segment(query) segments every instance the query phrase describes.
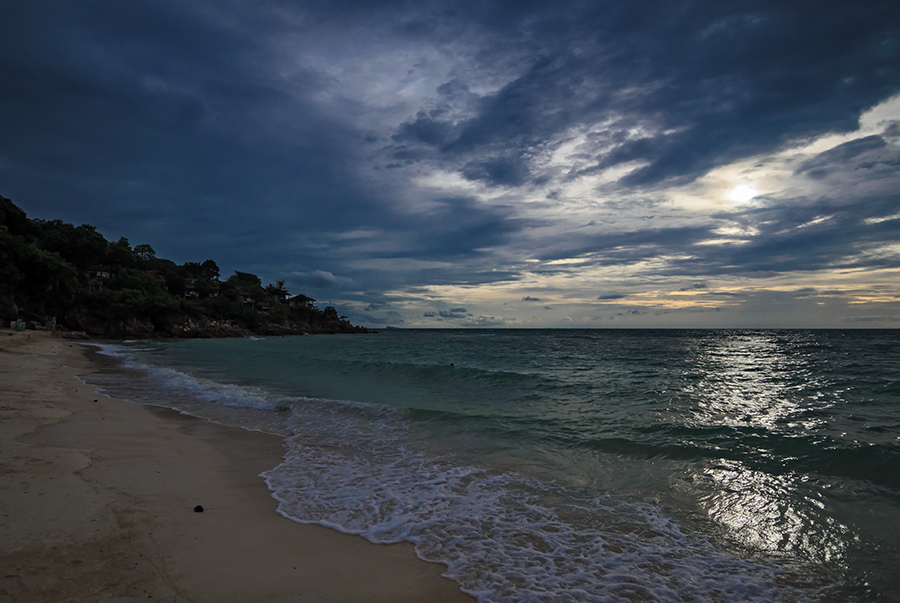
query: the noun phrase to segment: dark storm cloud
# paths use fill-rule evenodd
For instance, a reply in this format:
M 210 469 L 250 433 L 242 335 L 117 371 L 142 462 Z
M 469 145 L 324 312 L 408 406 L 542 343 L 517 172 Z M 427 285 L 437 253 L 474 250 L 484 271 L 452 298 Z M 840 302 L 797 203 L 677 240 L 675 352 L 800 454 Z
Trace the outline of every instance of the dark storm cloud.
M 292 283 L 300 286 L 301 288 L 310 287 L 318 289 L 324 289 L 339 286 L 354 285 L 353 280 L 346 277 L 337 276 L 327 271 L 317 270 L 310 273 L 295 273 L 290 275 Z
M 11 158 L 16 173 L 3 181 L 24 204 L 40 198 L 47 212 L 62 212 L 66 218 L 88 205 L 104 208 L 93 217 L 103 228 L 126 232 L 143 229 L 139 218 L 150 214 L 167 223 L 191 222 L 195 239 L 207 230 L 196 225 L 254 227 L 272 235 L 270 217 L 284 225 L 285 217 L 302 229 L 305 223 L 334 228 L 368 219 L 377 208 L 358 200 L 362 197 L 341 167 L 354 159 L 343 140 L 348 129 L 308 99 L 321 87 L 313 75 L 296 74 L 290 90 L 278 87 L 266 64 L 267 49 L 252 29 L 236 30 L 214 22 L 200 4 L 158 3 L 97 3 L 77 9 L 69 3 L 34 3 L 34 14 L 21 14 L 4 29 L 0 89 L 4 99 L 2 155 Z M 290 113 L 305 116 L 292 120 Z
M 892 121 L 885 129 L 882 135 L 885 139 L 891 140 L 893 142 L 900 140 L 900 122 L 896 121 Z
M 294 288 L 320 288 L 345 293 L 370 311 L 388 311 L 378 295 L 392 288 L 482 284 L 516 280 L 529 270 L 523 257 L 545 261 L 538 274 L 572 270 L 551 260 L 583 260 L 583 266 L 624 264 L 677 255 L 661 269 L 699 279 L 708 274 L 750 274 L 847 266 L 893 266 L 894 258 L 874 251 L 897 239 L 897 197 L 871 192 L 827 199 L 771 199 L 694 225 L 635 227 L 565 231 L 531 216 L 513 195 L 487 201 L 471 191 L 534 190 L 628 163 L 639 167 L 599 194 L 608 209 L 652 208 L 665 194 L 647 189 L 692 180 L 714 167 L 825 133 L 856 129 L 860 112 L 900 90 L 900 7 L 897 3 L 743 2 L 322 2 L 106 1 L 78 2 L 35 0 L 4 5 L 0 30 L 0 191 L 36 217 L 95 223 L 105 235 L 151 243 L 160 254 L 181 261 L 214 258 L 226 269 L 254 270 L 268 279 L 283 278 Z M 796 167 L 797 174 L 829 183 L 897 178 L 897 123 L 882 133 L 832 148 Z M 465 185 L 449 191 L 419 186 L 413 179 L 434 169 L 452 173 Z M 743 245 L 702 245 L 724 224 L 755 231 Z M 585 135 L 563 168 L 544 161 L 560 142 Z M 478 316 L 471 325 L 509 324 L 506 318 Z M 353 96 L 367 76 L 378 83 Z M 547 189 L 547 208 L 558 199 Z
M 435 121 L 423 111 L 419 111 L 415 121 L 406 123 L 401 126 L 396 134 L 392 136 L 392 139 L 398 142 L 402 142 L 423 143 L 433 145 L 439 145 L 443 143 L 449 135 L 451 128 L 449 124 Z
M 448 310 L 431 311 L 423 313 L 423 317 L 428 318 L 436 318 L 447 319 L 462 320 L 472 316 L 465 308 L 460 307 L 456 308 L 452 308 Z
M 669 253 L 681 252 L 686 249 L 690 248 L 698 242 L 710 237 L 711 226 L 654 228 L 615 233 L 589 234 L 568 234 L 565 238 L 555 243 L 553 247 L 542 251 L 538 256 L 543 260 L 555 260 L 565 258 L 582 257 L 585 264 L 630 264 Z M 541 269 L 542 272 L 566 271 L 565 267 L 551 267 Z
M 183 261 L 199 254 L 213 255 L 224 265 L 267 271 L 292 260 L 296 240 L 302 233 L 341 232 L 363 225 L 380 224 L 386 237 L 403 243 L 393 257 L 460 258 L 500 244 L 519 226 L 510 209 L 485 207 L 473 199 L 455 198 L 436 199 L 430 210 L 409 212 L 397 206 L 388 193 L 366 187 L 356 178 L 364 161 L 358 143 L 373 135 L 356 130 L 336 108 L 315 101 L 328 82 L 309 70 L 297 70 L 286 81 L 266 37 L 287 27 L 267 12 L 236 4 L 227 11 L 201 3 L 95 3 L 74 8 L 70 3 L 19 4 L 1 27 L 0 84 L 2 137 L 0 155 L 4 192 L 36 216 L 93 222 L 111 237 L 125 234 L 135 241 L 150 241 L 164 254 Z M 298 286 L 327 287 L 352 281 L 324 278 L 322 274 L 342 272 L 328 249 L 303 249 L 304 277 L 292 277 Z M 520 172 L 490 160 L 472 164 L 475 176 L 508 182 Z M 428 133 L 424 116 L 419 127 L 394 136 L 433 141 L 440 133 Z M 355 16 L 390 22 L 396 16 L 366 9 Z M 403 35 L 417 35 L 414 27 Z
M 861 111 L 897 91 L 900 84 L 900 5 L 884 2 L 859 4 L 765 3 L 570 3 L 551 11 L 541 4 L 511 5 L 498 19 L 498 10 L 473 10 L 472 17 L 494 35 L 483 53 L 504 54 L 502 49 L 527 44 L 530 57 L 509 57 L 527 65 L 520 75 L 497 91 L 477 99 L 474 116 L 458 120 L 420 113 L 415 120 L 398 125 L 398 137 L 416 140 L 431 151 L 403 149 L 405 159 L 438 160 L 456 163 L 472 178 L 471 156 L 501 155 L 510 167 L 515 157 L 523 161 L 551 138 L 573 127 L 614 119 L 605 140 L 588 150 L 586 168 L 600 169 L 635 160 L 649 164 L 624 178 L 623 185 L 644 186 L 667 180 L 688 180 L 726 162 L 778 147 L 794 136 L 854 129 Z M 518 168 L 512 177 L 492 178 L 484 171 L 479 179 L 511 186 L 525 182 L 529 173 Z
M 491 185 L 517 186 L 526 182 L 530 175 L 527 165 L 519 158 L 508 159 L 502 158 L 491 158 L 483 161 L 472 161 L 465 164 L 462 171 L 465 178 L 471 180 L 479 180 Z
M 878 160 L 879 151 L 885 150 L 887 143 L 881 136 L 873 135 L 839 145 L 804 162 L 797 168 L 796 173 L 800 174 L 805 173 L 815 179 L 821 179 L 836 171 L 846 169 L 848 162 L 858 163 L 861 156 L 868 156 L 874 161 Z M 896 168 L 899 164 L 896 151 L 889 160 L 890 167 Z
M 401 222 L 403 229 L 415 233 L 407 247 L 397 252 L 393 257 L 446 258 L 481 255 L 485 250 L 496 247 L 506 242 L 511 235 L 533 221 L 517 218 L 512 207 L 483 205 L 471 197 L 446 197 L 434 199 L 428 208 L 423 211 L 404 216 Z

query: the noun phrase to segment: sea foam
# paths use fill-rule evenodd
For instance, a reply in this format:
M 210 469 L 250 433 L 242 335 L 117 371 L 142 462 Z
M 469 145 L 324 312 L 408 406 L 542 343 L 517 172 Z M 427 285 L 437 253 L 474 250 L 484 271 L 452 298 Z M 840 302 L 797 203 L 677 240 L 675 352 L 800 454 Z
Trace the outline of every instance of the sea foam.
M 571 488 L 552 482 L 529 479 L 513 471 L 500 472 L 457 463 L 453 455 L 434 455 L 409 437 L 412 427 L 397 409 L 321 400 L 296 399 L 291 423 L 294 434 L 287 439 L 288 451 L 282 464 L 263 474 L 282 515 L 299 522 L 322 525 L 378 543 L 412 542 L 420 559 L 446 564 L 447 574 L 480 601 L 744 601 L 748 600 L 803 601 L 817 589 L 798 585 L 800 572 L 786 564 L 750 562 L 718 549 L 706 540 L 685 534 L 678 523 L 653 502 Z

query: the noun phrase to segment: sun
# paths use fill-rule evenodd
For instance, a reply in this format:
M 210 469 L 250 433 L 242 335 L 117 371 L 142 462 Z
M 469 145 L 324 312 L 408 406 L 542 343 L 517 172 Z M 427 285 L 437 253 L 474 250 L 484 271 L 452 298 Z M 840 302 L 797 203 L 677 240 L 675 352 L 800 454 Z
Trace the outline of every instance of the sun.
M 745 184 L 739 184 L 727 192 L 726 197 L 727 199 L 736 203 L 747 203 L 758 195 L 759 191 L 751 185 Z

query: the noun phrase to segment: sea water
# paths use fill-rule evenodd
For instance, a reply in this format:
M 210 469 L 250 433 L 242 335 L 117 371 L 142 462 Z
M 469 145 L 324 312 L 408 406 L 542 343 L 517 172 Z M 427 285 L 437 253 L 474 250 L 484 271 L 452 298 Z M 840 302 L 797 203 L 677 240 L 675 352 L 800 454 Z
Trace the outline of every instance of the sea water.
M 378 542 L 412 541 L 420 558 L 445 564 L 448 576 L 480 601 L 900 601 L 900 330 L 392 330 L 376 334 L 174 341 L 137 341 L 103 345 L 103 352 L 125 359 L 123 368 L 87 377 L 110 393 L 135 402 L 164 405 L 218 422 L 280 434 L 287 445 L 283 463 L 263 474 L 282 515 L 298 522 L 318 524 Z

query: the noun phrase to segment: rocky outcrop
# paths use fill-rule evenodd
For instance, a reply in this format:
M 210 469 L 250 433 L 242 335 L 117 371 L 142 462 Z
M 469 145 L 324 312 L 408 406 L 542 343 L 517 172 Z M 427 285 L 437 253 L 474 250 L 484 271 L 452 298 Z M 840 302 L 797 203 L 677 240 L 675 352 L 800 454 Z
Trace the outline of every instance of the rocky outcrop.
M 163 336 L 183 338 L 216 338 L 239 337 L 248 336 L 254 333 L 231 320 L 210 320 L 204 317 L 199 320 L 188 319 L 185 323 L 173 326 L 166 332 L 158 334 L 156 336 Z
M 68 316 L 66 325 L 69 329 L 83 331 L 92 337 L 111 338 L 143 338 L 152 337 L 155 330 L 153 323 L 147 320 L 143 321 L 135 318 L 115 321 L 106 321 L 87 315 Z
M 254 331 L 254 334 L 272 336 L 311 334 L 366 333 L 370 332 L 366 328 L 353 325 L 345 320 L 329 320 L 318 323 L 310 324 L 302 322 L 287 321 L 282 323 L 271 323 L 265 324 Z

